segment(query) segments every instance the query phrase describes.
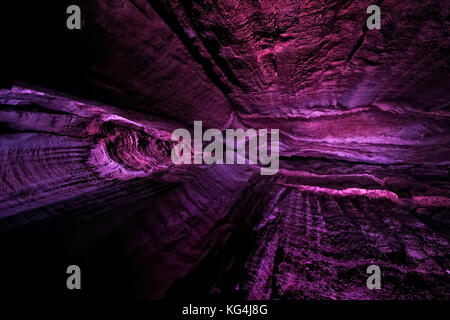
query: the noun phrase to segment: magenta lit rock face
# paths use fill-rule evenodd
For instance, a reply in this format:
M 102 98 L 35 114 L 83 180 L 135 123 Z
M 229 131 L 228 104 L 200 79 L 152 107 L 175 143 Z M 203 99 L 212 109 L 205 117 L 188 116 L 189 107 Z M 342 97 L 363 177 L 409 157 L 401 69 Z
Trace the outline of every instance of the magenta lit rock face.
M 268 300 L 342 299 L 450 299 L 450 160 L 449 1 L 380 1 L 381 29 L 368 30 L 366 23 L 370 1 L 185 1 L 103 0 L 77 1 L 82 13 L 81 30 L 66 29 L 66 4 L 38 4 L 15 25 L 9 39 L 12 54 L 0 94 L 0 283 L 10 297 L 60 297 L 149 299 L 224 298 Z M 225 135 L 226 129 L 279 129 L 279 169 L 275 175 L 261 176 L 259 164 L 173 164 L 171 132 L 182 127 L 192 133 L 194 121 L 202 121 L 203 130 L 216 129 Z M 74 264 L 82 270 L 82 290 L 68 290 L 66 268 Z M 375 264 L 381 271 L 381 289 L 369 289 L 367 268 Z

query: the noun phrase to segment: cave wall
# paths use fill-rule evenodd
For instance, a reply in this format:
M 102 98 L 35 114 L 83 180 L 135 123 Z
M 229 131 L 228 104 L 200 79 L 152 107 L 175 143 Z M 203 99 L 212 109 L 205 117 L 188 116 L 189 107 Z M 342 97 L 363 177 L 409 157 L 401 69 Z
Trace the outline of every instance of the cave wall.
M 104 0 L 76 2 L 82 9 L 82 30 L 66 30 L 65 25 L 67 1 L 34 3 L 12 23 L 5 50 L 9 57 L 0 92 L 0 241 L 2 284 L 10 296 L 122 297 L 137 299 L 204 297 L 255 299 L 449 299 L 450 124 L 449 119 L 449 3 L 440 1 L 377 1 L 383 13 L 381 30 L 366 29 L 368 1 L 237 1 L 185 1 Z M 256 165 L 174 165 L 171 160 L 171 132 L 177 128 L 192 130 L 193 121 L 202 121 L 204 128 L 280 129 L 280 171 L 274 176 L 261 176 Z M 79 293 L 65 290 L 66 266 L 77 263 L 83 271 L 83 289 Z M 375 263 L 383 272 L 383 290 L 367 290 L 365 269 Z

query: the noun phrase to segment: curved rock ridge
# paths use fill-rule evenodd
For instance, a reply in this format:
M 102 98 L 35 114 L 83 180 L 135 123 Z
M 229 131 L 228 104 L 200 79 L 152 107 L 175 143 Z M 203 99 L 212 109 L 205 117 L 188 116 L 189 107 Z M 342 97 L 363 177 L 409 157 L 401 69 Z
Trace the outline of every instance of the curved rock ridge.
M 125 180 L 149 176 L 159 170 L 165 170 L 171 165 L 170 156 L 171 145 L 169 127 L 175 125 L 168 123 L 157 123 L 152 119 L 143 115 L 142 122 L 128 119 L 124 115 L 112 113 L 114 108 L 106 106 L 92 105 L 86 102 L 67 98 L 59 95 L 14 86 L 13 90 L 1 90 L 0 101 L 3 105 L 1 112 L 1 129 L 6 134 L 1 135 L 1 155 L 3 164 L 1 170 L 1 217 L 9 216 L 27 209 L 39 207 L 87 193 L 110 184 L 108 180 L 116 179 Z M 152 123 L 152 128 L 147 123 Z
M 61 298 L 202 299 L 450 299 L 450 118 L 449 1 L 376 1 L 382 12 L 381 30 L 368 30 L 366 25 L 368 1 L 176 0 L 79 0 L 83 23 L 80 30 L 68 30 L 65 25 L 66 1 L 49 4 L 41 2 L 20 9 L 24 22 L 18 18 L 5 48 L 12 52 L 0 89 L 0 290 L 17 299 L 40 297 L 49 301 Z M 205 129 L 280 129 L 280 161 L 278 174 L 263 177 L 257 165 L 174 165 L 171 160 L 171 132 L 181 127 L 192 133 L 194 121 L 201 121 Z M 82 269 L 82 290 L 66 290 L 67 266 L 76 264 Z M 381 268 L 381 290 L 370 290 L 366 284 L 370 264 Z

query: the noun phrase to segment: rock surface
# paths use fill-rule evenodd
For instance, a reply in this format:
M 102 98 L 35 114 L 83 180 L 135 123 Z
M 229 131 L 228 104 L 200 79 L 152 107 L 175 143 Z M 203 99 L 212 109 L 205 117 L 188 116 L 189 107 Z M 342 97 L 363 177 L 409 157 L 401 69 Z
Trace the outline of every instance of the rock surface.
M 0 281 L 10 297 L 25 296 L 121 297 L 143 299 L 206 297 L 250 299 L 450 299 L 450 199 L 449 18 L 449 1 L 377 1 L 382 11 L 382 30 L 366 30 L 368 1 L 268 1 L 209 0 L 189 1 L 100 0 L 78 1 L 84 18 L 81 31 L 65 30 L 65 4 L 36 6 L 33 15 L 23 17 L 32 27 L 12 35 L 9 79 L 0 91 Z M 171 132 L 178 127 L 192 130 L 193 121 L 202 121 L 205 128 L 272 128 L 280 130 L 280 170 L 275 176 L 261 176 L 256 165 L 174 165 L 171 161 Z M 83 270 L 83 291 L 66 291 L 66 268 L 75 263 Z M 382 269 L 382 290 L 368 290 L 366 268 L 375 264 Z M 45 10 L 47 20 L 37 19 Z

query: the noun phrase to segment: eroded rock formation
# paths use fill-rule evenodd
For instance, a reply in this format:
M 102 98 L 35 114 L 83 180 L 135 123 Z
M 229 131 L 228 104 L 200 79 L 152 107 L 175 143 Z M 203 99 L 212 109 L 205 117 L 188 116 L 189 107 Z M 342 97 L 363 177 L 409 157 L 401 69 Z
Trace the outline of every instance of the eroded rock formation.
M 446 299 L 450 298 L 449 223 L 450 194 L 449 49 L 449 3 L 444 1 L 378 1 L 382 14 L 382 30 L 366 30 L 368 1 L 238 1 L 185 1 L 103 0 L 78 2 L 84 16 L 81 31 L 65 30 L 65 3 L 37 6 L 24 19 L 23 32 L 12 33 L 9 76 L 0 92 L 0 225 L 1 283 L 10 296 L 37 295 L 44 296 L 121 297 L 145 299 L 192 297 L 235 297 L 245 299 Z M 256 165 L 174 165 L 171 161 L 171 132 L 177 128 L 192 129 L 193 121 L 202 121 L 205 128 L 275 128 L 280 130 L 280 170 L 275 176 L 261 176 Z M 67 265 L 78 264 L 83 271 L 83 291 L 68 291 L 65 286 Z M 368 290 L 366 268 L 374 263 L 382 269 L 382 290 Z

